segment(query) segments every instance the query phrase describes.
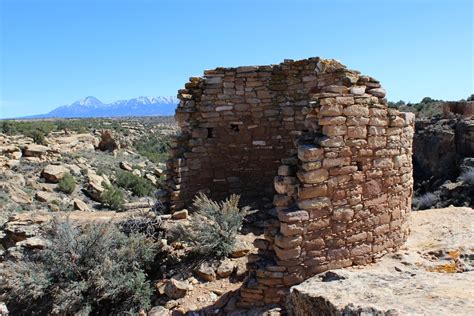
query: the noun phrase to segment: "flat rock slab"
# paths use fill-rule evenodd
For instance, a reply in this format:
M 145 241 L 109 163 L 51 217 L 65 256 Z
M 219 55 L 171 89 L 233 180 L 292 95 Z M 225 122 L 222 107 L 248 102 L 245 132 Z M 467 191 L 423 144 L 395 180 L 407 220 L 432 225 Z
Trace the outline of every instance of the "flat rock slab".
M 411 234 L 404 248 L 394 254 L 387 255 L 373 265 L 362 267 L 354 267 L 329 271 L 316 276 L 292 288 L 287 303 L 288 315 L 426 315 L 469 315 L 474 311 L 474 269 L 473 265 L 474 249 L 474 210 L 469 208 L 452 208 L 413 212 L 411 219 Z

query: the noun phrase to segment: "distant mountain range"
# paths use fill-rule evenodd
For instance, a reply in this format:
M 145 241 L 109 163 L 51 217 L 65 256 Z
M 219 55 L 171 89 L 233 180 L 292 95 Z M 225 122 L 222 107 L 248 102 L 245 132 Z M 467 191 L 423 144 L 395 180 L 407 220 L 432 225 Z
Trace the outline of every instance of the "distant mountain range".
M 163 116 L 174 115 L 176 107 L 179 102 L 177 98 L 173 97 L 140 97 L 128 100 L 121 100 L 106 104 L 91 95 L 68 105 L 61 106 L 46 114 L 30 116 L 26 118 L 74 118 L 97 117 L 113 117 L 136 116 Z

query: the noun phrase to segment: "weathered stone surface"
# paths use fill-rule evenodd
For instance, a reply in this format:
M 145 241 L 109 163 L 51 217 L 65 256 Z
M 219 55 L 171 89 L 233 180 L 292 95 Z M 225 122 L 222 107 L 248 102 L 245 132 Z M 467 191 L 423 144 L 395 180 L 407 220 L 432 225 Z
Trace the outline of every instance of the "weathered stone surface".
M 298 158 L 302 161 L 306 162 L 311 161 L 316 161 L 322 159 L 324 154 L 324 150 L 322 148 L 312 145 L 302 145 L 298 147 Z
M 46 154 L 47 153 L 49 148 L 47 146 L 31 144 L 29 145 L 27 145 L 24 150 L 23 153 L 25 157 L 40 157 Z
M 318 170 L 307 171 L 305 172 L 301 171 L 297 174 L 299 179 L 304 183 L 312 184 L 316 184 L 321 183 L 328 179 L 329 175 L 328 171 L 325 169 L 316 169 Z
M 42 173 L 42 177 L 51 182 L 56 183 L 63 178 L 66 173 L 69 173 L 69 170 L 63 166 L 59 165 L 48 165 L 43 169 Z
M 79 199 L 75 198 L 73 200 L 73 206 L 75 210 L 86 212 L 90 211 L 90 209 L 86 203 Z
M 470 226 L 474 218 L 474 210 L 467 208 L 450 208 L 418 212 L 412 215 L 413 224 L 411 234 L 408 239 L 406 248 L 395 254 L 386 256 L 375 264 L 363 269 L 348 268 L 330 271 L 314 277 L 292 288 L 286 305 L 289 315 L 299 316 L 308 315 L 344 314 L 357 315 L 365 314 L 378 315 L 467 315 L 474 309 L 474 291 L 471 286 L 474 281 L 474 274 L 468 270 L 473 270 L 472 263 L 467 258 L 474 240 L 474 234 Z
M 164 290 L 165 295 L 173 299 L 178 299 L 184 297 L 189 289 L 189 287 L 187 283 L 173 279 L 170 279 L 166 284 Z

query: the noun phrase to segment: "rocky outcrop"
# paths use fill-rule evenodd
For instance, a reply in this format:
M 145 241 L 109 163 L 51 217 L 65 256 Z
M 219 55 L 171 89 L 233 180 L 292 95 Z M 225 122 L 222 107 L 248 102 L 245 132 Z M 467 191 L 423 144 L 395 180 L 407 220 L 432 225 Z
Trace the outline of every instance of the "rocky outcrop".
M 105 131 L 101 133 L 101 139 L 98 145 L 99 150 L 104 151 L 111 151 L 111 152 L 119 148 L 119 144 L 117 142 L 113 137 L 111 132 L 109 131 Z
M 470 173 L 474 173 L 474 163 L 468 162 L 474 159 L 474 119 L 452 118 L 453 119 L 435 118 L 428 120 L 417 120 L 413 146 L 414 183 L 415 195 L 414 206 L 421 209 L 425 208 L 453 206 L 474 206 L 474 189 L 468 178 Z
M 454 180 L 459 174 L 459 166 L 462 159 L 466 157 L 474 157 L 474 120 L 450 119 L 433 119 L 429 120 L 420 120 L 416 122 L 413 149 L 414 175 L 416 183 L 420 183 L 428 179 L 430 187 L 437 186 L 449 179 Z
M 474 232 L 471 227 L 474 220 L 474 210 L 469 208 L 449 208 L 412 213 L 412 231 L 404 249 L 392 255 L 384 257 L 374 265 L 361 269 L 349 268 L 329 271 L 314 277 L 292 288 L 287 303 L 288 313 L 295 316 L 320 315 L 468 315 L 474 308 L 474 291 L 472 287 L 474 280 L 473 250 L 474 246 Z
M 69 169 L 68 169 L 61 165 L 48 165 L 43 169 L 42 173 L 42 177 L 48 181 L 51 182 L 56 183 L 60 181 L 65 175 L 65 174 L 69 173 Z

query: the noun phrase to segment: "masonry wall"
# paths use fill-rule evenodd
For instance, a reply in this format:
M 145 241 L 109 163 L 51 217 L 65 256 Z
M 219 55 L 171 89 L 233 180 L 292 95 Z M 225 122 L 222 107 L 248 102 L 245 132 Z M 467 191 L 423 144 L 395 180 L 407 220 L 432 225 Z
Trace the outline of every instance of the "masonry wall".
M 288 61 L 279 65 L 226 68 L 205 71 L 204 76 L 191 78 L 184 89 L 180 90 L 178 96 L 181 101 L 176 112 L 176 118 L 181 128 L 182 134 L 177 138 L 173 152 L 173 159 L 168 162 L 168 182 L 172 207 L 178 209 L 189 205 L 196 193 L 200 191 L 210 194 L 212 198 L 221 199 L 233 193 L 241 194 L 244 200 L 250 198 L 273 197 L 274 190 L 272 184 L 282 157 L 288 157 L 296 151 L 294 141 L 306 128 L 304 124 L 305 118 L 301 110 L 309 105 L 309 90 L 315 86 L 316 78 L 314 68 L 319 59 L 314 58 L 303 61 Z
M 203 189 L 218 197 L 223 197 L 233 192 L 245 194 L 274 192 L 274 216 L 267 221 L 264 238 L 254 241 L 260 253 L 249 257 L 250 274 L 241 292 L 241 303 L 250 305 L 281 302 L 291 286 L 325 270 L 367 263 L 386 252 L 397 248 L 405 241 L 408 231 L 406 222 L 411 208 L 412 186 L 412 141 L 414 129 L 414 115 L 386 108 L 385 92 L 377 80 L 348 69 L 337 61 L 313 58 L 299 61 L 286 61 L 279 65 L 258 67 L 220 68 L 206 73 L 204 78 L 192 78 L 180 95 L 181 102 L 176 115 L 183 132 L 176 144 L 168 173 L 170 203 L 176 208 L 185 206 L 196 192 Z M 232 135 L 232 124 L 238 125 L 239 129 Z

